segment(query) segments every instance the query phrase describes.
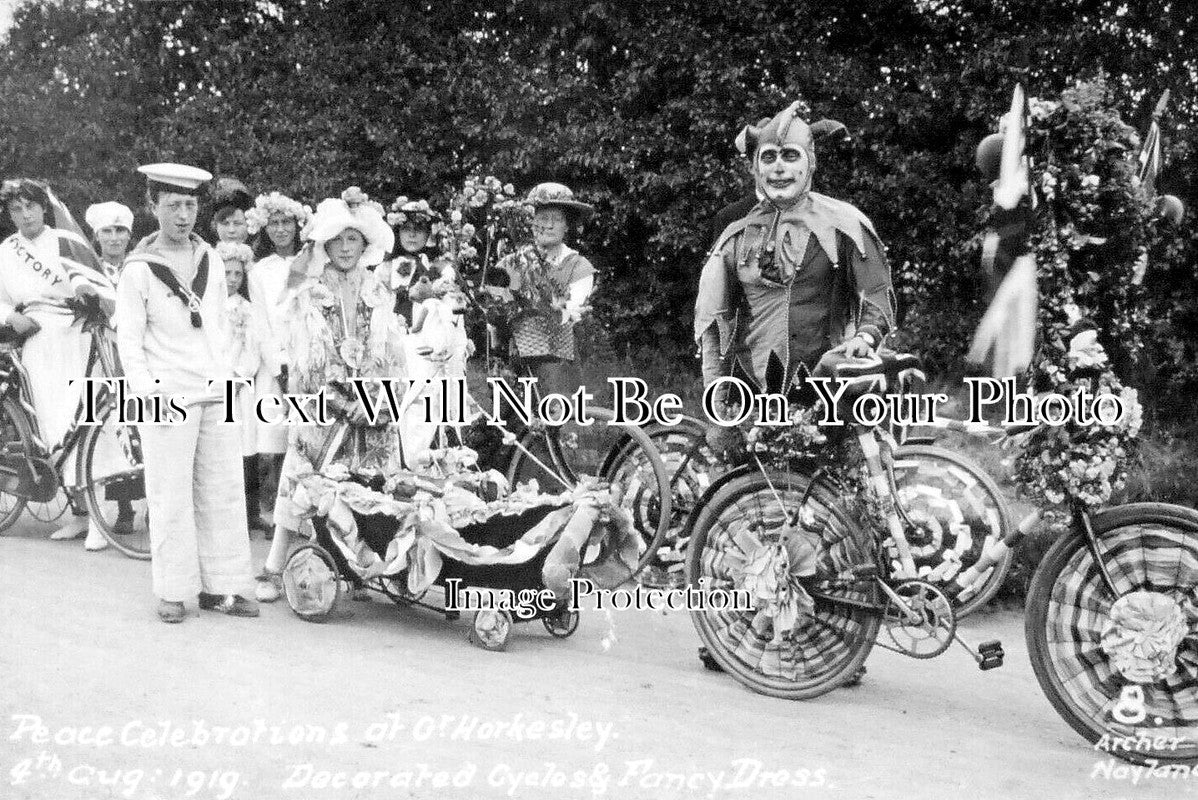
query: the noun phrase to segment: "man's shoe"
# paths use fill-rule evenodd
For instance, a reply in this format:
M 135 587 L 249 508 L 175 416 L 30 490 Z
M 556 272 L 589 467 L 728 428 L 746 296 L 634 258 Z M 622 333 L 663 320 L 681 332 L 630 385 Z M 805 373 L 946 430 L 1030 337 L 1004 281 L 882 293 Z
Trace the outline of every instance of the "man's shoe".
M 185 609 L 184 604 L 180 602 L 161 600 L 157 609 L 157 613 L 162 622 L 169 623 L 181 623 L 185 617 Z
M 212 610 L 238 617 L 259 617 L 259 610 L 257 604 L 239 595 L 223 595 L 200 592 L 198 599 L 199 607 L 203 610 Z
M 255 597 L 259 602 L 272 603 L 279 599 L 282 592 L 282 580 L 281 572 L 275 572 L 265 569 L 256 577 Z

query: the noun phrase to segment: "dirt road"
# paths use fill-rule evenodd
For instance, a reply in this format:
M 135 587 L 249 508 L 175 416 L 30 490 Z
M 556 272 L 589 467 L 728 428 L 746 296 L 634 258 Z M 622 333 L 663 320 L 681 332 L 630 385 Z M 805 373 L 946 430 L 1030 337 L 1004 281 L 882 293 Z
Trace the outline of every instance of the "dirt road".
M 0 698 L 0 797 L 45 800 L 92 798 L 239 800 L 375 798 L 718 798 L 760 800 L 771 798 L 1177 798 L 1198 794 L 1198 779 L 1151 779 L 1091 749 L 1056 716 L 1036 685 L 1023 646 L 1021 618 L 1013 611 L 981 616 L 962 625 L 970 641 L 1001 638 L 1009 653 L 1005 668 L 982 674 L 962 650 L 920 662 L 875 649 L 864 684 L 808 703 L 790 703 L 753 695 L 726 676 L 703 670 L 695 657 L 697 638 L 685 613 L 586 613 L 573 639 L 551 639 L 537 623 L 519 627 L 506 653 L 488 653 L 466 644 L 466 619 L 451 624 L 432 612 L 380 602 L 353 604 L 355 618 L 327 625 L 304 624 L 283 604 L 264 606 L 261 619 L 244 621 L 193 609 L 185 625 L 167 626 L 155 619 L 148 567 L 111 551 L 88 555 L 79 543 L 49 542 L 43 525 L 25 522 L 0 540 L 0 579 L 7 607 L 0 623 L 3 692 Z M 257 564 L 265 547 L 255 542 Z

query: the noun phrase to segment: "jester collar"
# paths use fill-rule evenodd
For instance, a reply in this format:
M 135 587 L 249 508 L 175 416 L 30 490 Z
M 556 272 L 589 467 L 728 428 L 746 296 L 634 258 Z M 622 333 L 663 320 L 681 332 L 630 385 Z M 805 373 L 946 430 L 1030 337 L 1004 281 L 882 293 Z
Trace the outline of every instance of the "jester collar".
M 726 351 L 729 342 L 735 310 L 732 306 L 728 270 L 725 266 L 723 256 L 732 240 L 752 227 L 762 228 L 770 235 L 781 281 L 788 284 L 801 265 L 812 235 L 835 267 L 839 265 L 838 233 L 846 236 L 862 255 L 866 254 L 866 236 L 877 239 L 877 234 L 868 218 L 852 205 L 816 192 L 809 192 L 798 202 L 789 208 L 779 209 L 767 201 L 760 202 L 744 217 L 731 224 L 721 235 L 717 245 L 702 272 L 696 305 L 694 334 L 697 341 L 714 322 L 718 326 L 722 351 Z

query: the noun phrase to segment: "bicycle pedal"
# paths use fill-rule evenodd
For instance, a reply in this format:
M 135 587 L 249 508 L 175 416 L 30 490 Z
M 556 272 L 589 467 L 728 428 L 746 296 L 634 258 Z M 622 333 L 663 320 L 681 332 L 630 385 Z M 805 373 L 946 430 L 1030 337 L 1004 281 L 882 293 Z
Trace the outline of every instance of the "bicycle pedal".
M 985 671 L 998 668 L 1003 666 L 1005 654 L 1000 642 L 996 640 L 983 643 L 978 647 L 979 658 L 978 663 L 980 670 Z
M 871 580 L 879 577 L 879 570 L 876 564 L 870 564 L 851 567 L 848 571 L 849 578 L 853 580 Z

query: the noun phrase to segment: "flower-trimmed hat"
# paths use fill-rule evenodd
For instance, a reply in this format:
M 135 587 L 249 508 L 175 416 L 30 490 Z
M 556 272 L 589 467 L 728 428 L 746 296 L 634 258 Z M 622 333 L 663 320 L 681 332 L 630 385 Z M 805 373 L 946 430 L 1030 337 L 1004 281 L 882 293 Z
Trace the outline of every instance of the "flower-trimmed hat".
M 322 269 L 329 259 L 322 245 L 338 236 L 343 231 L 350 228 L 360 231 L 366 240 L 366 247 L 360 263 L 366 266 L 380 265 L 394 246 L 394 233 L 383 217 L 380 204 L 371 200 L 358 187 L 351 187 L 338 198 L 327 198 L 319 203 L 313 216 L 301 234 L 302 238 L 316 243 L 311 266 L 312 271 Z
M 431 229 L 435 222 L 439 221 L 440 215 L 432 209 L 427 200 L 413 200 L 403 196 L 398 196 L 392 203 L 386 216 L 386 220 L 391 227 L 398 228 L 407 225 L 415 225 Z
M 309 206 L 286 196 L 277 191 L 273 191 L 268 194 L 259 194 L 255 201 L 254 207 L 245 212 L 248 232 L 252 236 L 267 225 L 272 214 L 281 213 L 295 220 L 299 229 L 303 229 L 312 216 L 313 212 Z
M 594 211 L 594 206 L 576 200 L 571 189 L 563 184 L 554 182 L 547 182 L 536 185 L 528 194 L 525 202 L 532 206 L 535 210 L 548 207 L 559 207 L 576 213 L 585 218 L 590 216 Z

